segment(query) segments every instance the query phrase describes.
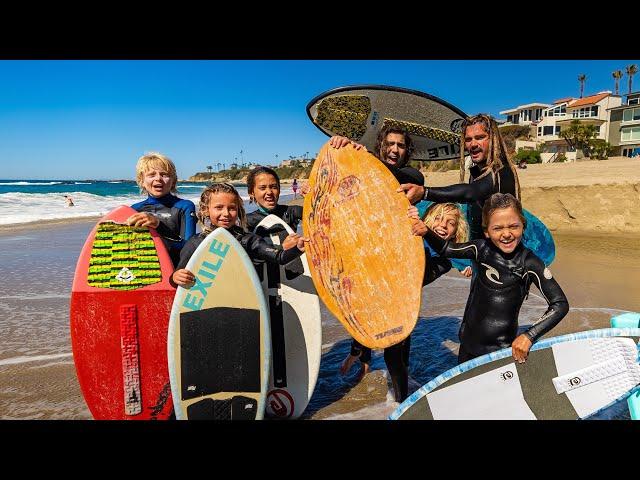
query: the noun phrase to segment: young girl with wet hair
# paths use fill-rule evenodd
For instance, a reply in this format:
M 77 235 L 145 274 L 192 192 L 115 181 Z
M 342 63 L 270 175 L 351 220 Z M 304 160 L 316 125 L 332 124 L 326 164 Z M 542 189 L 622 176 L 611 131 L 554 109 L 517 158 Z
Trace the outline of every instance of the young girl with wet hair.
M 278 204 L 280 193 L 280 180 L 276 172 L 272 169 L 267 167 L 262 166 L 256 168 L 250 172 L 247 178 L 247 187 L 251 202 L 255 202 L 258 207 L 256 211 L 252 212 L 247 215 L 247 229 L 252 232 L 262 219 L 271 214 L 276 215 L 291 227 L 295 233 L 302 218 L 303 207 L 298 205 L 282 205 Z
M 458 359 L 459 363 L 504 348 L 511 347 L 514 359 L 520 363 L 524 362 L 533 343 L 559 323 L 569 310 L 569 305 L 565 295 L 550 271 L 538 257 L 521 242 L 526 223 L 520 202 L 511 194 L 494 193 L 485 201 L 482 213 L 482 226 L 485 238 L 459 243 L 444 239 L 429 228 L 423 237 L 439 255 L 449 258 L 468 258 L 474 263 L 478 272 L 473 281 L 459 332 L 460 348 Z M 534 324 L 518 335 L 518 317 L 520 309 L 529 292 L 532 283 L 536 285 L 548 305 L 547 310 Z M 414 226 L 414 233 L 419 234 L 420 230 Z
M 434 231 L 443 238 L 448 239 L 452 239 L 457 243 L 465 242 L 469 240 L 469 227 L 464 215 L 458 204 L 446 202 L 448 203 L 435 203 L 428 207 L 423 220 L 424 226 L 417 226 L 420 235 L 424 235 L 428 228 Z M 463 276 L 468 277 L 472 276 L 472 270 L 466 261 L 453 260 L 449 265 L 449 269 L 452 266 L 459 270 Z M 425 251 L 427 259 L 439 257 L 435 251 L 429 247 L 427 242 Z M 409 217 L 419 219 L 417 207 L 411 206 L 409 209 Z M 430 279 L 426 277 L 423 281 L 424 286 L 437 278 L 437 277 Z M 430 275 L 430 268 L 426 268 L 425 275 Z M 446 263 L 450 261 L 445 259 Z
M 197 248 L 207 235 L 217 228 L 226 228 L 244 248 L 251 259 L 284 265 L 301 255 L 304 251 L 304 244 L 306 239 L 296 234 L 289 235 L 283 243 L 282 247 L 269 244 L 259 236 L 246 231 L 246 216 L 242 200 L 236 189 L 232 185 L 225 183 L 215 183 L 205 188 L 201 195 L 197 215 L 202 227 L 202 232 L 189 240 L 181 251 L 179 262 L 171 278 L 172 284 L 188 288 L 195 284 L 195 275 L 185 268 L 189 260 Z

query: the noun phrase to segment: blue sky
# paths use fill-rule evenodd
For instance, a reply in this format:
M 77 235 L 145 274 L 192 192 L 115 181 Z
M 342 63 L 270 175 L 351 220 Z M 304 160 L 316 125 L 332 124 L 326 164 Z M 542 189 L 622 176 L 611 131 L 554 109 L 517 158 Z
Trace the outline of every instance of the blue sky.
M 362 84 L 383 84 L 415 89 L 437 96 L 457 106 L 469 114 L 487 112 L 497 116 L 499 111 L 535 101 L 550 103 L 559 98 L 579 95 L 578 74 L 587 74 L 585 95 L 615 88 L 611 72 L 633 63 L 640 66 L 639 60 L 507 60 L 325 61 L 321 60 L 253 61 L 58 61 L 0 61 L 0 179 L 108 179 L 133 178 L 137 157 L 148 151 L 159 151 L 171 157 L 177 165 L 179 177 L 184 178 L 219 162 L 229 164 L 236 158 L 247 163 L 273 164 L 290 156 L 314 155 L 327 139 L 308 119 L 304 108 L 310 99 L 323 92 L 340 86 Z M 620 82 L 620 93 L 627 93 L 627 75 Z M 640 90 L 639 74 L 634 77 L 634 91 Z

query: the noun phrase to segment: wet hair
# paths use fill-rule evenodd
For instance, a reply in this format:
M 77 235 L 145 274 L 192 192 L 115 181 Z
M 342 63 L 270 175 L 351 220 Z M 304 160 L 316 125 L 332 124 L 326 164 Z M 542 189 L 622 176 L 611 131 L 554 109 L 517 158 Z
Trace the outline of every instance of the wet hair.
M 150 170 L 154 168 L 158 168 L 169 173 L 172 181 L 171 193 L 177 193 L 177 173 L 176 168 L 171 159 L 157 152 L 149 152 L 139 158 L 136 167 L 136 181 L 140 189 L 140 193 L 145 193 L 146 191 L 143 184 L 145 174 Z
M 392 125 L 387 125 L 382 128 L 378 134 L 375 147 L 375 154 L 382 162 L 384 160 L 386 149 L 386 139 L 389 134 L 400 134 L 404 136 L 404 140 L 406 147 L 406 152 L 403 160 L 396 164 L 397 167 L 403 167 L 407 165 L 411 158 L 415 148 L 412 139 L 406 130 Z
M 509 193 L 505 194 L 501 193 L 494 193 L 485 201 L 482 212 L 482 227 L 484 231 L 487 231 L 490 218 L 495 211 L 499 209 L 513 208 L 519 217 L 523 225 L 523 229 L 526 228 L 527 223 L 522 208 L 521 202 Z
M 207 234 L 212 232 L 217 227 L 212 225 L 209 216 L 209 207 L 211 195 L 218 193 L 227 193 L 235 196 L 238 209 L 238 220 L 241 226 L 244 230 L 246 227 L 246 215 L 242 199 L 236 189 L 230 183 L 213 183 L 205 188 L 201 195 L 197 215 L 197 217 L 203 227 L 203 231 Z
M 438 215 L 442 216 L 450 212 L 454 212 L 458 218 L 457 228 L 454 237 L 455 243 L 460 243 L 468 241 L 469 235 L 469 229 L 468 224 L 459 206 L 455 203 L 435 203 L 428 208 L 424 218 L 424 222 L 430 229 L 435 219 Z
M 250 202 L 254 202 L 254 190 L 257 176 L 262 174 L 266 174 L 271 175 L 275 178 L 278 186 L 278 190 L 280 190 L 280 179 L 275 170 L 265 166 L 260 166 L 250 171 L 247 177 L 247 187 L 248 193 L 250 197 Z
M 506 146 L 498 128 L 497 122 L 490 116 L 486 114 L 479 114 L 466 118 L 463 122 L 461 131 L 460 158 L 460 183 L 464 183 L 465 171 L 465 139 L 466 129 L 471 126 L 480 123 L 489 136 L 489 145 L 486 165 L 478 179 L 490 174 L 493 176 L 494 182 L 500 183 L 500 177 L 496 174 L 503 168 L 510 168 L 514 176 L 516 199 L 520 199 L 520 187 L 517 172 L 512 162 L 510 161 Z

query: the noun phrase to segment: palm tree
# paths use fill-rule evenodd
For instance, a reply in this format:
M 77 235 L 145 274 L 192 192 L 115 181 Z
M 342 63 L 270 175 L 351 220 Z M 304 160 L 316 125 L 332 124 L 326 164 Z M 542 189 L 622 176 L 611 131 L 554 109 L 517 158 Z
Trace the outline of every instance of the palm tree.
M 615 80 L 615 95 L 619 95 L 619 81 L 622 77 L 623 76 L 623 72 L 621 70 L 617 70 L 613 72 L 612 71 L 612 75 Z
M 206 168 L 209 173 L 212 171 L 213 167 L 211 166 L 207 166 Z
M 632 81 L 633 75 L 634 75 L 638 72 L 638 68 L 636 64 L 632 64 L 626 67 L 626 74 L 627 74 L 629 78 L 628 83 L 628 94 L 631 94 L 632 90 Z
M 578 76 L 578 80 L 580 83 L 580 98 L 583 98 L 583 95 L 584 85 L 586 81 L 587 77 L 585 74 L 581 74 Z

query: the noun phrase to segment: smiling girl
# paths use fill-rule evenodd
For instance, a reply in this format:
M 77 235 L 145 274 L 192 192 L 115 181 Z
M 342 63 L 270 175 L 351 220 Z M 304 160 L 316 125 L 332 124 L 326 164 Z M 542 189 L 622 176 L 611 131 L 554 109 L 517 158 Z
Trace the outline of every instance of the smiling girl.
M 302 217 L 302 207 L 298 205 L 279 205 L 278 202 L 280 194 L 280 180 L 277 174 L 273 169 L 266 167 L 258 167 L 251 171 L 247 178 L 247 187 L 251 202 L 256 202 L 258 209 L 252 212 L 247 215 L 247 227 L 249 231 L 253 231 L 260 221 L 270 214 L 274 214 L 283 220 L 291 227 L 293 231 L 296 231 Z
M 485 238 L 463 243 L 454 243 L 429 230 L 423 235 L 430 245 L 439 255 L 451 258 L 466 258 L 475 262 L 478 273 L 473 280 L 459 333 L 460 347 L 458 363 L 504 348 L 511 347 L 514 359 L 520 363 L 524 362 L 533 343 L 559 323 L 569 310 L 569 304 L 562 290 L 550 271 L 538 257 L 521 243 L 522 237 L 526 223 L 520 202 L 510 194 L 495 193 L 486 200 L 482 213 L 482 225 Z M 518 335 L 518 314 L 532 283 L 536 285 L 548 305 L 546 312 L 527 330 Z M 414 226 L 414 234 L 419 234 L 418 228 Z

